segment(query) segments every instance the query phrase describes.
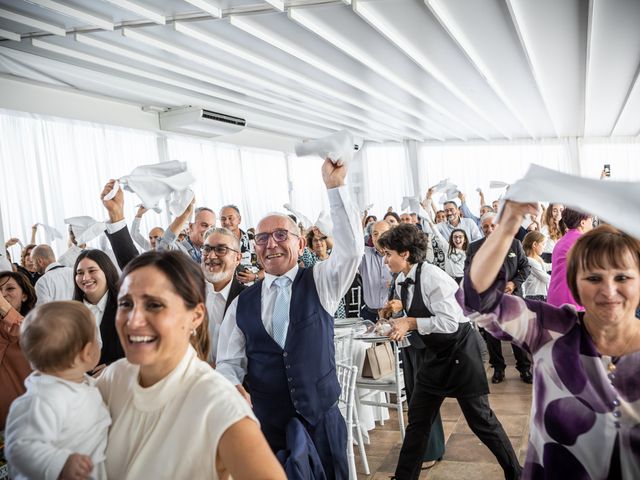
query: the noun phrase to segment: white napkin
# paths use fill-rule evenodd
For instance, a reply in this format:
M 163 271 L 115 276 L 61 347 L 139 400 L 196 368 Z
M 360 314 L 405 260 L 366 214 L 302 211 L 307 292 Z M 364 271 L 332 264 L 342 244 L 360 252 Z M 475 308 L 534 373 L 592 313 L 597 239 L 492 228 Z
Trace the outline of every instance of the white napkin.
M 302 223 L 303 227 L 306 229 L 310 228 L 313 225 L 309 218 L 293 208 L 290 203 L 286 203 L 282 207 L 294 215 L 297 219 L 299 223 Z
M 640 182 L 604 181 L 575 176 L 563 173 L 533 164 L 523 178 L 514 183 L 504 195 L 504 199 L 520 202 L 538 202 L 561 203 L 572 208 L 600 217 L 612 225 L 635 237 L 640 239 L 640 218 L 634 206 L 640 205 Z
M 45 239 L 47 244 L 51 244 L 56 238 L 59 239 L 63 239 L 63 237 L 61 233 L 55 228 L 51 226 L 43 224 L 43 223 L 36 224 L 42 226 L 45 234 Z
M 329 158 L 336 166 L 341 166 L 349 162 L 353 157 L 355 151 L 355 144 L 353 136 L 346 130 L 342 130 L 334 134 L 314 140 L 295 144 L 295 152 L 298 157 L 316 155 L 324 159 Z M 360 146 L 363 143 L 359 142 Z
M 86 243 L 95 238 L 105 231 L 107 225 L 103 222 L 100 222 L 89 216 L 78 216 L 64 219 L 64 223 L 70 225 L 77 242 L 78 243 Z
M 494 189 L 495 188 L 503 188 L 509 186 L 508 182 L 507 184 L 506 182 L 493 180 L 494 181 L 490 181 L 490 188 Z
M 192 173 L 188 171 L 186 162 L 172 161 L 140 166 L 134 169 L 131 174 L 120 178 L 115 184 L 113 189 L 104 196 L 107 201 L 114 197 L 121 185 L 123 189 L 135 193 L 142 201 L 144 207 L 158 211 L 160 201 L 168 197 L 171 193 L 183 191 L 192 185 L 196 180 Z
M 449 178 L 448 178 L 441 180 L 439 183 L 432 187 L 435 193 L 440 192 L 449 191 L 453 190 L 457 191 L 458 189 L 457 185 L 454 184 L 450 182 Z
M 182 214 L 191 203 L 195 196 L 194 192 L 190 189 L 186 189 L 181 191 L 175 191 L 170 194 L 169 205 L 169 210 L 172 216 L 176 217 Z

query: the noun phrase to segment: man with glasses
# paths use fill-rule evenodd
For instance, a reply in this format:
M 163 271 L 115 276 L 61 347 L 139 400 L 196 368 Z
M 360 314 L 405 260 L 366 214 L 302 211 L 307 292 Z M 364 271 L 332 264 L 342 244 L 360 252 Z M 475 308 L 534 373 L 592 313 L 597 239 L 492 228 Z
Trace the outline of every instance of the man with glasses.
M 478 227 L 472 219 L 465 218 L 461 218 L 459 209 L 457 205 L 454 201 L 446 201 L 443 206 L 447 221 L 436 224 L 436 229 L 437 227 L 442 235 L 448 242 L 451 234 L 454 229 L 461 229 L 465 231 L 470 242 L 481 239 L 482 235 Z
M 211 227 L 215 227 L 216 219 L 216 215 L 214 211 L 207 207 L 199 207 L 195 209 L 195 214 L 194 221 L 189 224 L 189 234 L 184 240 L 180 241 L 177 238 L 181 231 L 184 225 L 190 218 L 194 208 L 195 199 L 181 215 L 177 216 L 165 231 L 158 245 L 158 250 L 178 249 L 187 254 L 198 263 L 202 261 L 200 250 L 204 242 L 204 235 Z
M 229 204 L 222 207 L 220 211 L 220 222 L 223 227 L 231 231 L 238 240 L 240 245 L 240 252 L 242 255 L 241 266 L 237 273 L 237 279 L 244 284 L 248 284 L 265 277 L 263 270 L 256 266 L 252 268 L 252 256 L 253 252 L 248 234 L 242 230 L 239 226 L 241 222 L 241 215 L 239 209 L 236 205 Z
M 201 268 L 207 282 L 207 290 L 206 305 L 207 309 L 211 342 L 211 352 L 209 360 L 214 366 L 217 359 L 217 351 L 220 328 L 226 311 L 231 303 L 245 287 L 235 276 L 235 271 L 241 260 L 240 242 L 233 232 L 225 228 L 213 228 L 206 233 L 205 242 L 200 249 L 202 258 Z
M 251 392 L 251 402 L 264 434 L 274 452 L 287 449 L 286 436 L 287 426 L 300 426 L 306 430 L 318 453 L 327 478 L 348 479 L 348 466 L 346 454 L 346 425 L 337 406 L 340 389 L 335 370 L 334 321 L 332 314 L 352 283 L 363 253 L 362 230 L 358 209 L 351 201 L 344 183 L 347 168 L 325 160 L 321 171 L 328 193 L 333 224 L 334 247 L 329 258 L 309 268 L 299 268 L 297 261 L 305 246 L 305 239 L 299 235 L 298 227 L 288 216 L 277 214 L 267 216 L 259 222 L 255 237 L 257 258 L 265 270 L 265 278 L 242 292 L 229 308 L 222 325 L 218 347 L 217 371 L 234 383 L 242 393 L 241 383 L 246 375 Z

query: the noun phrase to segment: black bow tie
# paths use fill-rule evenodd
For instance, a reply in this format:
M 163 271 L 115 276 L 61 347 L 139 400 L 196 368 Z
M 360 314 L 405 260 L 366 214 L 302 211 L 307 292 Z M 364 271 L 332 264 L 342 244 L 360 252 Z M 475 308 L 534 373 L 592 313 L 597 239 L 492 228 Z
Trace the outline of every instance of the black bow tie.
M 416 284 L 415 283 L 414 279 L 410 278 L 407 278 L 403 281 L 398 283 L 399 285 L 403 287 L 407 287 L 410 285 Z

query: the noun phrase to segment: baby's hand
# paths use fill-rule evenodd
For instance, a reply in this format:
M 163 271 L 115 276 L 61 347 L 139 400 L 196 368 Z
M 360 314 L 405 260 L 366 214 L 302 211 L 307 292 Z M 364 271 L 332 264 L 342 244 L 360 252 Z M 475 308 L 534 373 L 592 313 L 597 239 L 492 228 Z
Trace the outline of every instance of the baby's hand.
M 87 480 L 93 468 L 93 464 L 89 456 L 75 453 L 69 456 L 65 464 L 59 477 L 59 480 Z

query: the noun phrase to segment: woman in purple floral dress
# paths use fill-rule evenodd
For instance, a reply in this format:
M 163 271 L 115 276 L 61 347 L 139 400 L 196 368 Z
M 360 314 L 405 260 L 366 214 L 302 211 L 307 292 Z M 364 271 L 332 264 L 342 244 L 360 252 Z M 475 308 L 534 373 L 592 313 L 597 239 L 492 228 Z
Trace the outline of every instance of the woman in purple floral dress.
M 507 202 L 499 226 L 477 253 L 464 281 L 464 292 L 459 291 L 459 300 L 466 308 L 481 313 L 472 315 L 477 323 L 497 338 L 514 342 L 532 354 L 534 362 L 533 396 L 529 443 L 523 479 L 640 479 L 640 321 L 634 316 L 640 302 L 640 242 L 611 226 L 602 226 L 580 237 L 570 252 L 567 267 L 567 280 L 573 296 L 585 307 L 585 312 L 578 312 L 571 306 L 554 307 L 546 303 L 503 294 L 501 265 L 524 214 L 536 212 L 536 205 Z

